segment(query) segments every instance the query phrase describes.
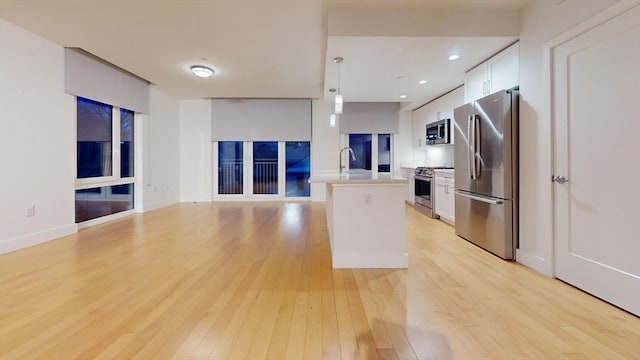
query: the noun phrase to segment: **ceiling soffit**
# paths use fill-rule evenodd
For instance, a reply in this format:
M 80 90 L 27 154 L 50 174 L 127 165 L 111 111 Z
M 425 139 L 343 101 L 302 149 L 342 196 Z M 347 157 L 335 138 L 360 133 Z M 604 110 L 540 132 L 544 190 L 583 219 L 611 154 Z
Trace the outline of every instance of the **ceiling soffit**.
M 520 27 L 519 20 L 519 12 L 515 10 L 461 10 L 457 11 L 445 10 L 395 10 L 373 9 L 357 10 L 348 9 L 328 11 L 328 36 L 434 36 L 438 37 L 449 36 L 518 36 Z

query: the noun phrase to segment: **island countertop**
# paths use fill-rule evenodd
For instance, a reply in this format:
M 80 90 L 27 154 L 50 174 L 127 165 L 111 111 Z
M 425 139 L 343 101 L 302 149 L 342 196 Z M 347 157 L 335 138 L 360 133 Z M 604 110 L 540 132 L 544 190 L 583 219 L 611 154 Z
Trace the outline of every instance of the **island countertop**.
M 374 173 L 371 171 L 355 170 L 357 171 L 322 171 L 312 175 L 309 180 L 309 183 L 320 183 L 343 184 L 408 184 L 408 179 L 388 173 Z

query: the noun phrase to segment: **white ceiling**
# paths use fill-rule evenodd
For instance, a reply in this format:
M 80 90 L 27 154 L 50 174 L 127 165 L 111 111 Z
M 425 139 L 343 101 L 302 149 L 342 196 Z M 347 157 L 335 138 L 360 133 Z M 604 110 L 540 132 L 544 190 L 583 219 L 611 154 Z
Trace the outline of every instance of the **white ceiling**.
M 440 11 L 511 11 L 520 9 L 528 0 L 253 0 L 165 1 L 149 0 L 127 1 L 71 0 L 1 0 L 0 17 L 65 47 L 79 47 L 153 83 L 162 91 L 179 99 L 219 97 L 262 98 L 323 98 L 331 87 L 336 87 L 337 69 L 331 58 L 342 55 L 345 59 L 340 70 L 340 87 L 346 101 L 399 101 L 400 93 L 406 93 L 410 102 L 423 103 L 463 83 L 463 72 L 517 39 L 513 34 L 492 36 L 424 36 L 362 36 L 358 34 L 329 35 L 328 18 L 333 11 L 375 10 L 384 12 L 401 10 Z M 189 73 L 189 65 L 205 64 L 217 71 L 212 79 L 199 79 Z M 454 63 L 445 59 L 454 50 L 460 53 L 461 59 Z M 416 81 L 423 78 L 429 81 L 428 85 L 418 86 Z M 447 24 L 453 28 L 458 24 Z

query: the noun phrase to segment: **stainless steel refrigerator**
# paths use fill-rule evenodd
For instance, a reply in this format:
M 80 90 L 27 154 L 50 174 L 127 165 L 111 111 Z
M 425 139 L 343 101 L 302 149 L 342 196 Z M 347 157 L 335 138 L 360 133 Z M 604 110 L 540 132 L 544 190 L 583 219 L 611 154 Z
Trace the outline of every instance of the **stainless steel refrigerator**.
M 455 177 L 455 228 L 456 234 L 504 259 L 511 259 L 515 258 L 518 234 L 518 91 L 514 89 L 500 91 L 468 104 L 454 109 Z

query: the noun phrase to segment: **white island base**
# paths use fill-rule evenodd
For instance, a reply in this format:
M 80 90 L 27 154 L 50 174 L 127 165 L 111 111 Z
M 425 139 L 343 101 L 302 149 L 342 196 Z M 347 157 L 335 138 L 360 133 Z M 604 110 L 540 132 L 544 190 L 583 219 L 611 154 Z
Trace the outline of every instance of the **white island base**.
M 405 235 L 405 206 L 404 195 L 406 191 L 407 179 L 388 179 L 384 181 L 375 180 L 361 181 L 354 180 L 346 181 L 332 181 L 316 179 L 312 182 L 326 182 L 327 192 L 326 211 L 327 223 L 331 247 L 333 268 L 408 268 L 408 262 Z

